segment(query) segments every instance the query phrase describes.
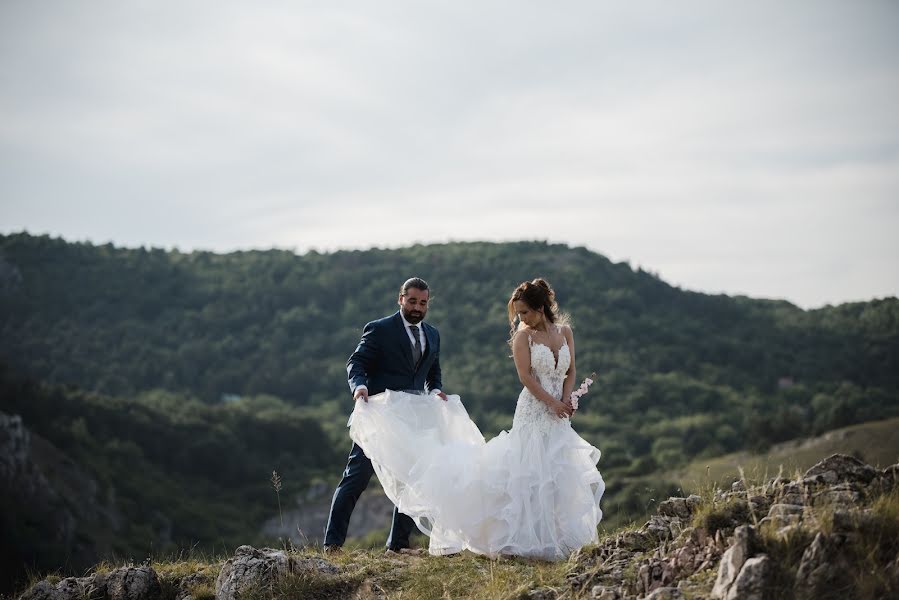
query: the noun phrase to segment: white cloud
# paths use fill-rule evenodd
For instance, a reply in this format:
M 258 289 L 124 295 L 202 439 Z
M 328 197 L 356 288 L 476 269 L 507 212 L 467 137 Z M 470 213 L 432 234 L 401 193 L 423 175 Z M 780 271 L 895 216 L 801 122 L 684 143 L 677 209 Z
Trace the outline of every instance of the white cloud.
M 899 277 L 890 266 L 897 254 L 899 131 L 899 42 L 892 31 L 899 9 L 893 2 L 717 3 L 575 3 L 560 7 L 498 2 L 472 6 L 443 2 L 372 4 L 271 3 L 252 7 L 241 3 L 138 4 L 11 1 L 0 6 L 0 207 L 4 230 L 48 231 L 76 239 L 226 250 L 241 247 L 366 247 L 455 239 L 548 239 L 580 245 L 645 266 L 688 288 L 788 298 L 805 306 L 898 293 Z

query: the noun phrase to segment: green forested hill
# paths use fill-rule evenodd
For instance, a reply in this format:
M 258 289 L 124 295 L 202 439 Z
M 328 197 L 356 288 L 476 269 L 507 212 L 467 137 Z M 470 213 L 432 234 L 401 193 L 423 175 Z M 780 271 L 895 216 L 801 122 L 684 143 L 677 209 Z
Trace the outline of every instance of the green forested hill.
M 654 275 L 583 249 L 537 242 L 418 245 L 402 249 L 296 254 L 280 250 L 220 254 L 97 246 L 23 233 L 0 236 L 0 356 L 8 375 L 65 387 L 83 414 L 53 411 L 53 402 L 37 403 L 25 423 L 53 441 L 80 447 L 69 429 L 82 421 L 94 455 L 106 452 L 97 437 L 121 435 L 106 423 L 136 403 L 159 418 L 160 427 L 179 428 L 170 445 L 182 446 L 177 463 L 168 463 L 152 450 L 152 439 L 126 435 L 145 460 L 167 475 L 186 469 L 198 480 L 215 478 L 214 465 L 203 461 L 253 438 L 252 430 L 239 425 L 235 412 L 255 413 L 265 404 L 278 418 L 253 420 L 263 451 L 250 457 L 264 478 L 276 449 L 282 463 L 303 462 L 292 483 L 298 490 L 313 473 L 337 476 L 348 442 L 343 426 L 352 405 L 343 369 L 366 321 L 395 312 L 398 285 L 411 274 L 423 277 L 433 286 L 433 303 L 427 319 L 441 330 L 445 391 L 458 393 L 487 436 L 509 426 L 520 386 L 509 357 L 506 300 L 517 283 L 541 275 L 551 282 L 574 327 L 580 376 L 597 371 L 597 383 L 582 401 L 574 426 L 605 453 L 600 465 L 609 485 L 605 507 L 610 523 L 635 516 L 645 505 L 646 475 L 685 464 L 690 459 L 743 449 L 760 449 L 773 443 L 854 423 L 899 415 L 899 300 L 892 298 L 805 311 L 786 302 L 693 293 L 671 286 Z M 289 435 L 266 435 L 285 419 L 314 438 L 321 430 L 331 446 L 318 452 Z M 119 408 L 88 412 L 86 399 Z M 4 395 L 0 411 L 13 412 L 21 406 Z M 194 538 L 176 528 L 171 539 Z

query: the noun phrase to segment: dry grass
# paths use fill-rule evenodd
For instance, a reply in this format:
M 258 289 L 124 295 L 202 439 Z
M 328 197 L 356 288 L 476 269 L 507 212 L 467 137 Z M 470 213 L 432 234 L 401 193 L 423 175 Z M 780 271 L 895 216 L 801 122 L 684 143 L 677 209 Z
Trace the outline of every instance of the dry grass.
M 434 600 L 446 598 L 467 598 L 475 600 L 491 600 L 501 598 L 517 598 L 531 589 L 543 586 L 565 588 L 565 575 L 571 566 L 566 562 L 550 562 L 513 558 L 492 559 L 466 552 L 446 557 L 398 555 L 386 555 L 380 551 L 364 551 L 358 550 L 324 557 L 342 567 L 346 579 L 359 585 L 375 586 L 390 599 L 409 599 Z
M 899 417 L 866 423 L 831 431 L 817 437 L 786 442 L 772 446 L 767 452 L 760 454 L 738 452 L 714 458 L 698 459 L 680 469 L 673 479 L 680 482 L 683 490 L 698 494 L 702 486 L 709 480 L 728 488 L 733 480 L 740 478 L 739 469 L 744 469 L 751 479 L 762 481 L 780 470 L 787 472 L 799 471 L 803 472 L 822 459 L 835 453 L 841 453 L 859 457 L 865 462 L 880 469 L 899 462 Z

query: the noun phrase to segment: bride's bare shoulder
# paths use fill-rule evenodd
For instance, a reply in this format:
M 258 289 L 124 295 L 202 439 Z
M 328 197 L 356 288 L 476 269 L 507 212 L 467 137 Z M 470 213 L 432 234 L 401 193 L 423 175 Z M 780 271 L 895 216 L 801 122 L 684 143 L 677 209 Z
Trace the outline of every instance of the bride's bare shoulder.
M 511 342 L 513 349 L 517 348 L 527 348 L 531 339 L 531 332 L 527 328 L 519 327 L 519 329 L 513 334 Z

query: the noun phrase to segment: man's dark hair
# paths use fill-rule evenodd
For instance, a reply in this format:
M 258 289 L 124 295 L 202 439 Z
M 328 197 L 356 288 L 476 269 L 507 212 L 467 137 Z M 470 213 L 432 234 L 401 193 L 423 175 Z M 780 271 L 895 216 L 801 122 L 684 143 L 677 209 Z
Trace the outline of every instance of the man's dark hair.
M 422 291 L 428 291 L 429 289 L 428 283 L 422 279 L 418 277 L 413 277 L 406 280 L 403 284 L 400 291 L 400 295 L 406 295 L 410 288 L 414 288 L 418 289 Z

